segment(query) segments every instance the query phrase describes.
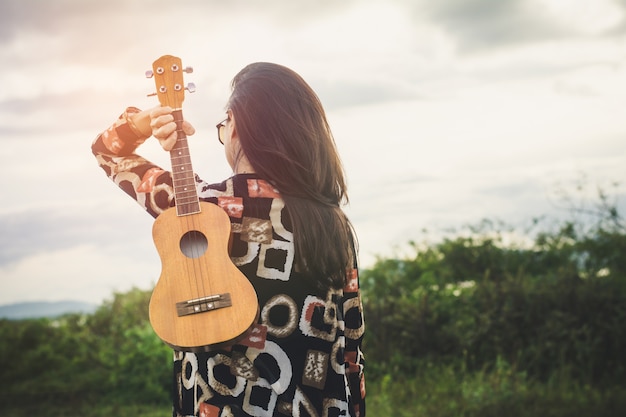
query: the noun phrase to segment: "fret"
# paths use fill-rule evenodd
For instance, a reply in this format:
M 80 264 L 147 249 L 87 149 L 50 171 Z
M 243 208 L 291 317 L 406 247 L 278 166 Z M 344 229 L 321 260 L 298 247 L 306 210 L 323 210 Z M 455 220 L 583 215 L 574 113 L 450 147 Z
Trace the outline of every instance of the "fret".
M 182 216 L 195 214 L 201 212 L 199 204 L 196 204 L 192 206 L 176 206 L 176 212 L 178 216 Z
M 172 160 L 172 170 L 174 173 L 181 174 L 190 173 L 193 171 L 191 161 L 187 161 L 183 163 L 174 163 Z
M 195 188 L 187 185 L 179 186 L 180 185 L 175 185 L 174 187 L 174 191 L 175 195 L 182 195 L 189 194 L 194 196 L 197 195 Z
M 189 155 L 185 155 L 177 154 L 171 156 L 171 160 L 173 164 L 177 165 L 181 165 L 191 163 L 191 161 Z
M 186 208 L 190 208 L 188 207 L 194 208 L 198 210 L 199 202 L 196 200 L 190 199 L 184 200 L 186 199 L 176 200 L 177 206 L 178 206 Z
M 186 188 L 175 187 L 174 192 L 176 198 L 179 199 L 187 197 L 188 198 L 197 198 L 197 193 L 195 189 Z
M 179 180 L 176 185 L 183 186 L 191 187 L 195 187 L 195 174 L 191 173 L 194 175 L 191 175 L 179 176 L 178 180 Z
M 173 175 L 172 176 L 176 186 L 180 187 L 184 187 L 195 188 L 195 175 L 191 170 L 187 173 L 186 171 L 184 175 L 179 173 L 178 174 L 172 173 Z
M 195 188 L 195 175 L 191 169 L 183 173 L 179 172 L 172 172 L 173 181 L 175 182 L 175 186 Z
M 188 204 L 193 203 L 198 200 L 197 195 L 196 193 L 179 193 L 175 195 L 175 197 L 177 204 Z
M 191 170 L 187 173 L 188 172 L 182 173 L 178 173 L 172 172 L 172 176 L 177 185 L 183 186 L 187 186 L 191 187 L 195 180 L 195 175 Z
M 188 164 L 173 166 L 173 170 L 172 168 L 173 173 L 178 174 L 184 177 L 186 175 L 192 175 L 192 168 L 191 163 L 186 163 Z
M 180 138 L 180 136 L 185 134 L 182 131 L 178 131 L 179 137 L 178 141 L 174 147 L 170 152 L 171 157 L 174 158 L 183 158 L 188 159 L 190 158 L 190 154 L 189 149 L 187 146 L 182 144 L 181 141 L 186 142 L 186 138 Z

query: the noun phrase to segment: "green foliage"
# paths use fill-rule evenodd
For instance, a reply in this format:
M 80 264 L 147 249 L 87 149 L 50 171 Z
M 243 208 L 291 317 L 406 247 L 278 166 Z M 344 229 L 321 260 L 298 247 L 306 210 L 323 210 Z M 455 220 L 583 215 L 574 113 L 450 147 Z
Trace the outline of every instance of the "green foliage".
M 112 392 L 115 399 L 123 403 L 134 402 L 143 403 L 166 402 L 170 397 L 171 368 L 172 352 L 155 335 L 149 324 L 148 311 L 150 292 L 135 289 L 125 294 L 115 294 L 113 300 L 105 302 L 87 321 L 93 335 L 107 344 L 109 348 L 100 350 L 100 360 L 113 370 L 108 375 L 107 383 L 114 388 Z
M 375 372 L 391 369 L 411 369 L 415 362 L 420 363 L 425 360 L 452 361 L 462 358 L 464 365 L 470 369 L 480 369 L 492 363 L 499 355 L 535 377 L 547 378 L 564 365 L 577 368 L 577 377 L 589 382 L 625 378 L 620 352 L 626 350 L 626 327 L 620 325 L 626 317 L 626 273 L 625 266 L 626 234 L 620 231 L 594 230 L 583 236 L 576 235 L 572 224 L 567 223 L 554 234 L 541 233 L 534 244 L 527 247 L 502 245 L 502 234 L 496 233 L 451 239 L 420 249 L 414 243 L 415 257 L 406 259 L 380 260 L 373 268 L 362 273 L 365 311 L 368 331 L 366 338 L 368 356 Z
M 171 351 L 154 335 L 147 318 L 147 308 L 150 292 L 135 289 L 125 294 L 115 294 L 112 300 L 106 302 L 92 315 L 71 314 L 54 319 L 45 319 L 14 321 L 0 320 L 0 383 L 3 387 L 0 396 L 0 414 L 27 415 L 45 409 L 48 416 L 54 410 L 66 410 L 58 415 L 67 415 L 67 410 L 101 405 L 116 406 L 127 404 L 153 404 L 167 407 L 170 403 L 171 371 Z
M 452 365 L 436 364 L 426 365 L 419 369 L 414 376 L 387 374 L 381 378 L 370 378 L 368 384 L 368 415 L 375 416 L 420 417 L 496 417 L 504 415 L 511 417 L 559 417 L 582 416 L 607 417 L 623 415 L 626 408 L 626 389 L 623 385 L 602 389 L 588 385 L 583 385 L 569 378 L 544 382 L 534 380 L 525 373 L 518 371 L 504 360 L 497 358 L 492 369 L 473 372 L 460 369 Z
M 532 241 L 516 239 L 514 231 L 488 221 L 436 244 L 410 244 L 414 255 L 396 259 L 379 259 L 373 268 L 361 272 L 367 330 L 364 349 L 367 355 L 370 406 L 376 415 L 480 416 L 499 415 L 581 415 L 620 415 L 626 413 L 626 401 L 622 400 L 626 384 L 626 366 L 623 360 L 626 344 L 626 230 L 615 205 L 609 204 L 605 194 L 602 203 L 584 223 L 570 221 L 536 232 Z M 542 226 L 536 220 L 533 227 Z

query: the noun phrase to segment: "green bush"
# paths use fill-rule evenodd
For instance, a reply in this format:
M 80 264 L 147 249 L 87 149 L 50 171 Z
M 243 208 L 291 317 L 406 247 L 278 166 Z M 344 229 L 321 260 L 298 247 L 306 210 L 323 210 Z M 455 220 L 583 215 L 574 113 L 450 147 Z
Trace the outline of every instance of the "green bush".
M 152 404 L 169 406 L 171 396 L 171 350 L 162 343 L 153 332 L 147 320 L 147 305 L 151 293 L 136 289 L 124 294 L 115 294 L 113 299 L 105 303 L 92 315 L 71 314 L 55 319 L 43 319 L 12 321 L 0 320 L 0 383 L 4 389 L 0 392 L 0 414 L 23 415 L 34 414 L 45 409 L 48 416 L 55 410 L 64 410 L 128 404 Z
M 414 255 L 380 260 L 370 269 L 361 272 L 367 330 L 364 349 L 366 353 L 369 405 L 375 415 L 484 416 L 506 414 L 510 416 L 622 415 L 626 413 L 626 372 L 623 356 L 626 346 L 626 230 L 615 208 L 605 204 L 596 221 L 582 223 L 568 222 L 534 233 L 534 241 L 522 243 L 512 240 L 513 230 L 487 221 L 435 244 L 409 244 Z
M 362 273 L 367 334 L 367 353 L 375 371 L 384 373 L 389 369 L 405 369 L 410 372 L 413 366 L 426 360 L 453 363 L 461 359 L 468 369 L 477 370 L 493 364 L 496 358 L 501 357 L 532 376 L 545 380 L 563 368 L 572 369 L 573 377 L 585 382 L 624 381 L 625 374 L 621 353 L 626 350 L 626 328 L 623 324 L 626 313 L 626 277 L 623 270 L 621 251 L 626 245 L 626 235 L 618 233 L 602 233 L 576 241 L 566 241 L 567 227 L 555 236 L 542 236 L 537 245 L 524 249 L 503 247 L 492 237 L 458 237 L 420 251 L 411 259 L 380 260 L 373 268 Z

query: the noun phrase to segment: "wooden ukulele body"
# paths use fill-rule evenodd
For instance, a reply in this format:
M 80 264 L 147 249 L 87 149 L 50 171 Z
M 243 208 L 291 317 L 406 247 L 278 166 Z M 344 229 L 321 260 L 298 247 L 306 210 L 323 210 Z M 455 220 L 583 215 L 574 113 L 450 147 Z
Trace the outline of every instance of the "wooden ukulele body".
M 153 239 L 162 262 L 162 273 L 153 291 L 149 309 L 151 326 L 162 340 L 175 349 L 193 351 L 209 350 L 233 343 L 243 338 L 254 325 L 258 317 L 258 300 L 253 286 L 231 261 L 228 254 L 230 231 L 230 221 L 226 213 L 214 204 L 200 202 L 201 212 L 178 217 L 175 208 L 167 210 L 156 218 L 153 228 Z

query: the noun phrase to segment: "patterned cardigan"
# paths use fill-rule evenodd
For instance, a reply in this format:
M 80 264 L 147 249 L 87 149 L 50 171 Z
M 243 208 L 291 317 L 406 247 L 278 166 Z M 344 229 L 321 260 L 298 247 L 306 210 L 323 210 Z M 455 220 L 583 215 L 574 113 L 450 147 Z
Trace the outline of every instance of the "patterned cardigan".
M 253 333 L 259 337 L 246 339 L 226 349 L 200 353 L 174 351 L 173 416 L 216 416 L 332 416 L 365 417 L 364 357 L 361 349 L 364 327 L 357 267 L 349 271 L 348 284 L 343 290 L 320 290 L 294 270 L 294 247 L 289 219 L 279 192 L 267 182 L 253 174 L 238 174 L 218 184 L 209 184 L 196 177 L 196 189 L 201 200 L 218 205 L 229 215 L 233 233 L 230 257 L 253 285 L 258 295 L 260 314 Z M 112 180 L 154 217 L 175 204 L 170 173 L 133 152 L 144 139 L 138 136 L 127 118 L 140 110 L 129 107 L 113 125 L 99 135 L 93 143 L 92 150 L 100 166 Z

